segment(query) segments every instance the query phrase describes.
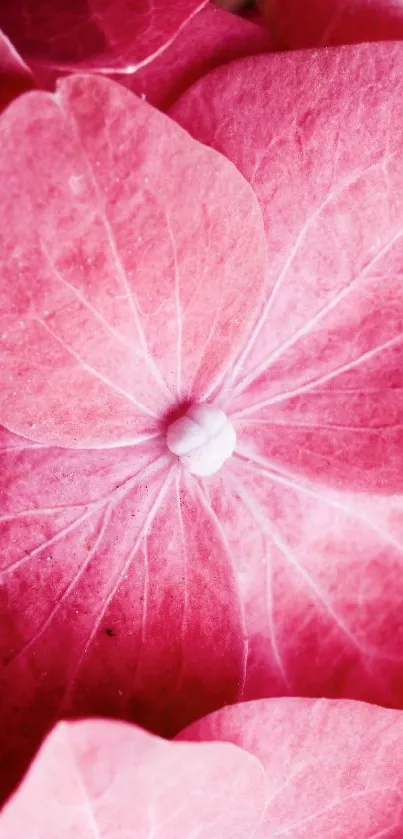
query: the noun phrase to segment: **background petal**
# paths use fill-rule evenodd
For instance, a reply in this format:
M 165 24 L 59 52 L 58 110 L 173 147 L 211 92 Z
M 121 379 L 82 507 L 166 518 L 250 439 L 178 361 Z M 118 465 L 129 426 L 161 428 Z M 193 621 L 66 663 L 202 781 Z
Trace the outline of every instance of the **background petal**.
M 268 245 L 269 268 L 265 299 L 258 319 L 235 364 L 230 367 L 219 396 L 235 416 L 250 425 L 250 436 L 263 456 L 326 483 L 349 489 L 388 491 L 403 489 L 403 297 L 400 290 L 403 255 L 403 180 L 401 123 L 403 116 L 403 44 L 371 44 L 334 50 L 261 56 L 237 62 L 214 71 L 187 91 L 170 113 L 198 139 L 215 147 L 233 161 L 254 187 L 262 208 Z
M 224 709 L 194 724 L 180 735 L 180 739 L 196 741 L 225 740 L 242 746 L 260 759 L 266 771 L 267 793 L 265 816 L 259 826 L 258 834 L 261 839 L 272 839 L 279 836 L 289 839 L 322 839 L 325 835 L 337 839 L 399 839 L 403 829 L 402 801 L 403 793 L 403 714 L 360 703 L 320 700 L 278 699 L 243 704 Z
M 21 786 L 0 816 L 1 839 L 13 839 L 20 835 L 35 835 L 36 839 L 52 839 L 56 835 L 62 839 L 88 839 L 95 836 L 135 836 L 140 839 L 174 836 L 180 839 L 196 834 L 201 839 L 210 839 L 213 830 L 216 839 L 244 839 L 252 836 L 263 811 L 264 797 L 264 773 L 259 761 L 246 752 L 229 744 L 170 744 L 128 725 L 101 721 L 85 722 L 58 725 L 44 743 Z
M 403 3 L 399 0 L 325 0 L 309 0 L 302 5 L 298 0 L 262 0 L 262 9 L 268 24 L 275 35 L 278 46 L 295 48 L 355 43 L 370 41 L 396 40 L 403 37 Z
M 21 97 L 3 114 L 0 130 L 2 152 L 0 164 L 1 208 L 5 222 L 0 233 L 0 265 L 3 279 L 0 297 L 1 422 L 12 431 L 42 442 L 78 446 L 130 443 L 160 432 L 167 412 L 193 396 L 198 399 L 236 352 L 237 345 L 253 318 L 262 288 L 267 257 L 259 208 L 251 188 L 228 161 L 197 143 L 171 121 L 115 83 L 93 76 L 74 76 L 61 81 L 57 94 L 34 93 Z
M 239 16 L 225 12 L 210 2 L 192 17 L 163 51 L 154 56 L 152 61 L 144 63 L 130 72 L 114 72 L 112 64 L 107 76 L 122 84 L 161 110 L 165 110 L 185 91 L 187 87 L 212 69 L 236 58 L 261 53 L 273 48 L 274 43 L 267 27 L 255 25 Z M 57 79 L 68 71 L 45 60 L 31 60 L 30 64 L 38 85 L 47 89 L 53 89 Z
M 19 55 L 5 34 L 0 29 L 0 111 L 21 93 L 34 87 L 34 79 L 31 71 Z
M 121 70 L 128 72 L 151 60 L 169 46 L 181 30 L 201 8 L 207 4 L 207 0 L 174 0 L 168 5 L 162 0 L 76 0 L 54 0 L 49 8 L 48 0 L 17 0 L 13 5 L 3 4 L 0 13 L 0 25 L 11 39 L 26 60 L 32 59 L 60 65 L 70 69 Z

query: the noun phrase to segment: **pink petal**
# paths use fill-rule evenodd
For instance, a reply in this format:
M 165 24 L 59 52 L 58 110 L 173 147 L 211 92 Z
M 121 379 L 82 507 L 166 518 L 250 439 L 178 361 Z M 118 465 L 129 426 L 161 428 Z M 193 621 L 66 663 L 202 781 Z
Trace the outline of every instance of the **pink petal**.
M 39 442 L 76 446 L 97 446 L 137 442 L 161 432 L 166 414 L 187 399 L 200 400 L 228 365 L 252 320 L 261 292 L 267 258 L 259 209 L 252 190 L 232 166 L 220 156 L 195 142 L 172 122 L 120 86 L 94 76 L 74 76 L 61 81 L 57 94 L 33 93 L 20 98 L 3 115 L 0 126 L 0 176 L 3 225 L 0 236 L 0 266 L 2 277 L 0 312 L 1 422 L 9 429 Z
M 259 839 L 273 839 L 280 836 L 286 839 L 382 839 L 399 839 L 403 832 L 402 798 L 403 792 L 403 713 L 359 703 L 319 700 L 279 699 L 244 704 L 222 710 L 206 719 L 197 722 L 180 735 L 180 739 L 195 741 L 212 740 L 229 741 L 245 748 L 260 759 L 265 769 L 267 788 L 266 811 L 258 830 Z
M 237 574 L 239 591 L 245 617 L 248 656 L 246 682 L 241 697 L 245 699 L 286 694 L 355 698 L 403 708 L 403 628 L 402 613 L 403 591 L 403 496 L 386 497 L 335 492 L 280 470 L 258 455 L 244 453 L 245 443 L 241 435 L 238 440 L 238 454 L 204 490 L 208 505 L 221 524 Z
M 14 99 L 19 94 L 28 90 L 34 86 L 34 82 L 32 73 L 17 52 L 11 42 L 0 29 L 0 111 Z
M 264 214 L 270 264 L 263 308 L 245 346 L 229 372 L 219 399 L 241 423 L 255 452 L 266 459 L 326 483 L 349 489 L 395 491 L 403 487 L 403 297 L 401 291 L 401 266 L 403 255 L 403 180 L 401 124 L 403 117 L 403 44 L 376 44 L 326 51 L 260 56 L 219 68 L 190 88 L 172 110 L 172 115 L 198 139 L 215 147 L 233 161 L 254 187 Z
M 303 4 L 298 0 L 263 0 L 263 10 L 267 21 L 276 38 L 279 46 L 294 48 L 401 39 L 403 35 L 403 0 L 324 0 L 307 0 Z
M 0 25 L 11 38 L 26 60 L 34 60 L 67 69 L 96 70 L 104 73 L 111 69 L 130 72 L 151 61 L 165 50 L 198 11 L 206 5 L 207 0 L 173 0 L 168 4 L 163 0 L 73 0 L 53 0 L 50 6 L 48 0 L 16 0 L 12 5 L 6 3 L 0 10 Z
M 62 716 L 98 714 L 132 719 L 169 736 L 195 718 L 236 699 L 245 679 L 245 633 L 235 573 L 221 529 L 195 483 L 171 463 L 161 442 L 93 451 L 50 449 L 3 432 L 1 441 L 0 528 L 1 584 L 0 597 L 0 716 L 2 723 L 0 762 L 1 793 L 9 790 L 49 726 Z
M 106 721 L 89 721 L 58 725 L 46 740 L 21 786 L 0 815 L 0 833 L 3 839 L 31 836 L 40 839 L 92 839 L 96 837 L 135 837 L 141 839 L 172 837 L 183 839 L 196 835 L 202 839 L 247 839 L 252 836 L 263 812 L 265 794 L 263 769 L 259 761 L 246 752 L 230 744 L 208 744 L 168 743 L 131 726 Z

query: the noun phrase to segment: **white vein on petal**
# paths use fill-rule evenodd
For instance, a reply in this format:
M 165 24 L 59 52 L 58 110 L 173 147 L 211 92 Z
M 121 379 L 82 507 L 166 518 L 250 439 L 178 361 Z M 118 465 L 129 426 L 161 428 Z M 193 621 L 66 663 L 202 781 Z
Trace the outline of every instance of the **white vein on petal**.
M 133 559 L 139 549 L 142 540 L 146 538 L 148 534 L 149 528 L 159 509 L 168 491 L 173 478 L 173 471 L 176 467 L 175 463 L 170 469 L 163 483 L 151 508 L 145 518 L 143 526 L 131 550 L 109 593 L 105 598 L 101 609 L 94 623 L 93 627 L 82 652 L 78 659 L 72 678 L 70 680 L 60 706 L 60 712 L 61 714 L 72 693 L 74 687 L 79 676 L 80 670 L 84 660 L 89 653 L 93 642 L 108 608 L 133 561 Z
M 251 455 L 244 451 L 238 449 L 237 457 L 250 472 L 265 477 L 269 480 L 291 489 L 295 492 L 301 492 L 318 501 L 343 512 L 348 518 L 356 520 L 370 529 L 398 551 L 401 555 L 403 562 L 403 546 L 391 535 L 386 533 L 363 515 L 358 515 L 357 511 L 346 507 L 334 498 L 329 498 L 325 492 L 320 495 L 310 487 L 296 481 L 294 476 L 281 471 L 275 465 L 272 471 L 259 456 Z M 396 656 L 381 654 L 377 648 L 363 647 L 356 641 L 349 631 L 343 627 L 336 616 L 334 619 L 353 642 L 356 647 L 364 652 L 371 659 L 377 658 L 386 661 L 402 663 L 402 656 Z M 331 615 L 333 614 L 328 607 L 326 600 L 321 597 L 322 601 Z
M 369 789 L 365 788 L 348 794 L 335 797 L 328 805 L 314 812 L 303 818 L 290 823 L 279 830 L 274 831 L 270 835 L 270 839 L 274 839 L 274 837 L 280 836 L 288 833 L 290 829 L 294 829 L 303 825 L 307 824 L 328 813 L 339 806 L 351 801 L 356 801 L 360 799 L 368 797 L 372 794 L 376 794 L 378 796 L 380 792 L 393 792 L 398 797 L 398 791 L 395 786 L 387 785 L 380 785 Z
M 178 692 L 184 671 L 184 650 L 188 621 L 188 609 L 189 605 L 188 588 L 189 583 L 188 578 L 188 568 L 186 546 L 186 540 L 180 495 L 180 486 L 183 470 L 178 468 L 175 474 L 175 490 L 177 513 L 182 556 L 183 580 L 183 610 L 181 624 L 181 639 L 182 643 L 180 653 L 180 663 L 175 681 L 175 685 L 172 688 L 172 693 Z
M 280 676 L 289 694 L 293 694 L 293 687 L 286 670 L 286 666 L 281 656 L 276 631 L 273 610 L 273 590 L 272 567 L 266 556 L 265 560 L 267 595 L 266 599 L 267 609 L 267 615 L 269 632 L 273 654 Z M 240 489 L 239 483 L 237 483 L 236 490 L 242 500 L 243 503 L 259 526 L 260 524 L 256 519 L 256 512 L 247 494 Z M 270 538 L 272 534 L 264 534 Z M 264 540 L 266 550 L 266 537 Z
M 286 351 L 295 345 L 300 339 L 305 337 L 314 328 L 345 299 L 355 291 L 357 286 L 364 279 L 377 263 L 393 246 L 403 235 L 403 231 L 399 230 L 370 261 L 358 275 L 352 279 L 350 283 L 340 291 L 327 303 L 288 338 L 274 350 L 254 368 L 249 375 L 239 382 L 238 386 L 233 389 L 231 393 L 231 398 L 234 398 L 242 393 L 263 374 L 267 370 L 282 357 Z
M 94 810 L 84 782 L 81 770 L 77 764 L 75 752 L 69 737 L 67 734 L 66 740 L 70 753 L 73 766 L 75 768 L 77 780 L 83 797 L 83 806 L 88 818 L 88 825 L 93 835 L 93 839 L 106 839 L 105 834 L 102 836 L 95 819 Z
M 144 59 L 135 64 L 131 64 L 123 68 L 116 68 L 115 63 L 110 66 L 99 66 L 99 63 L 92 66 L 87 61 L 81 66 L 76 63 L 71 65 L 67 64 L 59 64 L 55 62 L 47 62 L 45 67 L 63 72 L 67 70 L 72 73 L 83 72 L 95 72 L 104 76 L 112 73 L 117 76 L 129 76 L 134 74 L 148 65 L 157 59 L 168 49 L 173 45 L 183 30 L 200 11 L 208 4 L 208 0 L 203 0 L 176 29 L 174 35 L 166 41 L 152 53 Z
M 63 276 L 57 267 L 45 245 L 41 242 L 41 248 L 52 272 L 57 278 L 59 282 L 67 288 L 77 299 L 105 328 L 114 339 L 123 345 L 131 352 L 133 363 L 138 364 L 138 358 L 135 353 L 135 345 L 129 342 L 118 330 L 114 328 L 100 311 L 90 303 L 83 293 L 65 278 Z M 125 294 L 125 299 L 128 297 Z
M 249 643 L 246 622 L 246 618 L 238 582 L 238 578 L 235 561 L 232 555 L 228 540 L 222 525 L 219 519 L 215 513 L 211 504 L 207 498 L 200 483 L 192 478 L 192 484 L 202 506 L 204 510 L 214 523 L 215 528 L 218 532 L 227 555 L 229 559 L 233 574 L 233 580 L 234 584 L 237 589 L 238 596 L 237 600 L 240 620 L 243 636 L 243 640 L 244 652 L 242 666 L 242 677 L 239 687 L 239 697 L 243 695 L 246 682 L 248 654 L 249 652 Z
M 287 564 L 297 572 L 314 594 L 317 600 L 321 603 L 325 610 L 333 619 L 339 629 L 350 641 L 352 645 L 362 653 L 369 654 L 366 648 L 360 644 L 326 597 L 310 574 L 301 564 L 282 537 L 272 521 L 258 507 L 247 491 L 239 486 L 237 491 L 244 502 L 250 510 L 262 532 L 266 533 L 272 540 L 274 545 L 278 548 Z
M 88 518 L 98 511 L 110 501 L 116 497 L 118 501 L 123 499 L 132 488 L 139 482 L 147 478 L 159 468 L 170 463 L 170 458 L 166 456 L 162 456 L 145 468 L 140 470 L 135 475 L 128 478 L 122 484 L 105 495 L 96 500 L 80 505 L 72 505 L 71 509 L 82 509 L 84 506 L 84 513 L 75 519 L 51 537 L 43 542 L 39 545 L 26 553 L 21 557 L 10 565 L 0 570 L 0 580 L 1 582 L 2 576 L 15 570 L 20 567 L 33 557 L 38 555 L 42 551 L 51 546 L 68 534 Z M 8 515 L 4 517 L 5 522 L 11 520 L 19 515 Z M 38 514 L 41 515 L 44 508 L 40 508 Z M 21 511 L 20 516 L 25 515 L 27 511 Z M 34 516 L 36 511 L 34 509 L 31 514 Z M 55 512 L 59 512 L 58 507 Z
M 29 560 L 36 556 L 44 550 L 50 547 L 66 536 L 82 523 L 95 513 L 92 507 L 76 519 L 75 519 L 51 537 L 43 542 L 38 546 L 30 551 L 26 552 L 24 556 L 13 562 L 9 565 L 1 569 L 0 574 L 0 582 L 2 577 L 18 569 Z
M 315 389 L 317 385 L 321 385 L 331 381 L 345 373 L 358 368 L 363 364 L 387 350 L 397 346 L 403 342 L 403 335 L 401 334 L 373 348 L 354 359 L 325 374 L 298 387 L 261 401 L 251 404 L 246 408 L 230 414 L 231 418 L 240 418 L 269 406 L 277 404 L 292 398 L 309 392 Z
M 112 510 L 116 507 L 118 501 L 116 498 L 115 503 L 111 502 L 109 504 L 103 512 L 101 526 L 93 546 L 85 558 L 85 560 L 79 567 L 73 578 L 66 587 L 62 595 L 60 596 L 43 623 L 30 639 L 18 652 L 11 660 L 7 661 L 3 670 L 7 669 L 11 664 L 15 664 L 32 646 L 43 634 L 50 625 L 64 603 L 75 589 L 86 570 L 89 566 L 103 538 L 109 522 Z
M 349 178 L 345 179 L 336 190 L 330 191 L 326 197 L 314 211 L 307 218 L 302 228 L 297 235 L 290 252 L 277 279 L 247 342 L 240 354 L 238 360 L 231 368 L 227 381 L 224 381 L 222 388 L 223 393 L 230 389 L 237 376 L 254 346 L 261 331 L 267 320 L 275 300 L 281 288 L 291 266 L 307 233 L 327 206 L 340 196 L 343 192 L 368 174 L 368 172 L 379 167 L 381 162 L 377 161 L 362 171 Z M 391 152 L 389 159 L 397 155 Z M 399 237 L 403 232 L 399 231 Z M 384 158 L 381 163 L 385 163 Z
M 368 434 L 385 430 L 389 430 L 402 427 L 403 423 L 399 423 L 369 426 L 359 426 L 337 423 L 328 423 L 299 421 L 284 419 L 262 419 L 253 417 L 247 419 L 248 429 L 252 426 L 276 426 L 288 428 L 289 427 L 295 428 L 318 429 L 333 431 L 352 431 L 363 434 Z M 237 418 L 237 414 L 232 414 L 231 419 Z
M 183 314 L 180 295 L 180 275 L 176 245 L 168 212 L 164 212 L 166 225 L 171 246 L 174 274 L 174 291 L 176 315 L 177 327 L 177 346 L 176 350 L 177 360 L 177 397 L 181 398 L 182 380 L 182 358 L 183 348 L 182 344 L 183 320 Z
M 358 514 L 357 510 L 343 505 L 337 496 L 330 496 L 325 492 L 316 491 L 311 483 L 305 483 L 295 474 L 287 471 L 257 454 L 249 452 L 237 447 L 236 457 L 250 470 L 291 489 L 295 492 L 300 492 L 317 501 L 339 510 L 347 516 L 365 525 L 398 551 L 402 556 L 403 563 L 403 545 L 390 534 L 375 525 L 373 521 L 362 514 Z
M 94 191 L 98 201 L 98 208 L 99 216 L 103 224 L 119 280 L 124 291 L 128 298 L 130 307 L 137 329 L 140 341 L 146 361 L 155 380 L 162 389 L 165 395 L 170 399 L 172 395 L 163 378 L 149 351 L 145 335 L 141 323 L 133 289 L 132 289 L 122 262 L 120 258 L 112 228 L 107 215 L 105 206 L 100 193 L 97 180 L 90 161 L 81 143 L 80 136 L 74 116 L 71 112 L 66 115 L 63 105 L 63 100 L 59 90 L 53 94 L 53 99 L 59 108 L 64 119 L 72 126 L 82 157 L 85 162 Z
M 37 321 L 43 328 L 49 332 L 52 336 L 79 364 L 82 369 L 96 378 L 111 391 L 123 397 L 129 402 L 134 405 L 145 414 L 157 420 L 159 416 L 153 412 L 142 403 L 137 400 L 133 395 L 112 381 L 91 365 L 84 361 L 78 353 L 60 337 L 57 333 L 48 323 L 36 315 L 33 319 Z

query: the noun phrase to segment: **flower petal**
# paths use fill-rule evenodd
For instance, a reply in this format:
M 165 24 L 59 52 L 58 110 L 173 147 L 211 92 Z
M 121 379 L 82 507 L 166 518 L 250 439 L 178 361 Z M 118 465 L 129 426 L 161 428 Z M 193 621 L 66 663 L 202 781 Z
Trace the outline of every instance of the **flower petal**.
M 230 549 L 244 610 L 248 643 L 247 677 L 242 699 L 286 694 L 353 698 L 403 708 L 403 623 L 401 606 L 403 601 L 403 498 L 340 493 L 321 487 L 272 466 L 262 457 L 249 452 L 241 437 L 237 457 L 228 462 L 220 478 L 205 488 L 207 503 L 220 521 Z
M 3 839 L 14 839 L 18 836 L 33 835 L 38 839 L 59 839 L 132 836 L 141 839 L 172 837 L 183 839 L 196 835 L 202 839 L 248 839 L 252 836 L 263 812 L 265 794 L 264 773 L 260 762 L 245 751 L 227 743 L 208 744 L 168 743 L 134 727 L 120 723 L 101 721 L 84 721 L 59 724 L 45 741 L 21 786 L 0 815 L 0 832 Z
M 196 483 L 173 465 L 158 442 L 99 451 L 50 449 L 3 432 L 1 449 L 0 530 L 1 583 L 0 594 L 0 713 L 2 724 L 0 766 L 1 792 L 8 791 L 50 725 L 60 717 L 96 714 L 128 718 L 166 735 L 174 734 L 189 721 L 237 698 L 245 677 L 246 650 L 242 609 L 230 553 L 220 526 L 198 493 Z
M 272 839 L 281 835 L 285 839 L 322 839 L 327 836 L 337 839 L 399 839 L 403 830 L 402 802 L 403 788 L 403 714 L 370 705 L 345 701 L 334 702 L 324 700 L 278 699 L 243 704 L 224 709 L 194 724 L 181 734 L 179 739 L 190 741 L 228 741 L 243 747 L 259 758 L 265 768 L 267 787 L 266 811 L 258 830 L 259 839 Z
M 238 343 L 254 316 L 262 287 L 267 257 L 259 208 L 251 188 L 228 161 L 197 143 L 170 120 L 116 84 L 94 76 L 75 76 L 62 80 L 57 94 L 29 93 L 10 106 L 0 123 L 0 168 L 2 227 L 0 234 L 0 266 L 2 277 L 0 308 L 1 423 L 12 431 L 40 442 L 76 446 L 98 446 L 128 443 L 160 432 L 165 413 L 195 395 L 198 400 L 234 356 Z
M 263 0 L 263 11 L 266 19 L 276 37 L 278 46 L 296 48 L 343 44 L 371 41 L 397 40 L 403 37 L 403 5 L 400 0 L 337 0 L 309 0 L 302 5 L 298 0 Z
M 273 40 L 268 30 L 217 7 L 210 2 L 194 17 L 167 49 L 151 63 L 145 65 L 137 72 L 129 76 L 120 76 L 118 80 L 139 95 L 144 95 L 149 102 L 164 111 L 193 83 L 215 67 L 241 57 L 265 52 L 274 48 Z
M 231 159 L 254 187 L 264 214 L 270 263 L 265 301 L 258 319 L 235 364 L 230 367 L 220 397 L 233 415 L 250 425 L 250 436 L 263 456 L 323 482 L 350 489 L 396 491 L 403 488 L 403 296 L 401 292 L 401 268 L 403 256 L 403 147 L 400 127 L 403 116 L 403 44 L 371 44 L 334 50 L 254 57 L 217 69 L 193 86 L 172 109 L 172 115 L 201 141 L 209 143 Z M 242 79 L 251 80 L 246 89 Z
M 164 51 L 198 11 L 206 5 L 207 0 L 172 0 L 168 7 L 164 0 L 103 0 L 53 0 L 50 8 L 47 0 L 17 0 L 13 5 L 3 4 L 0 10 L 0 25 L 11 38 L 26 60 L 31 59 L 64 67 L 73 70 L 93 70 L 104 71 L 110 69 L 132 72 Z
M 164 50 L 131 73 L 114 72 L 112 66 L 107 76 L 125 86 L 161 110 L 166 110 L 187 88 L 191 84 L 215 67 L 240 57 L 261 53 L 273 49 L 274 45 L 273 39 L 266 27 L 255 25 L 240 17 L 226 12 L 210 2 L 193 16 Z M 37 83 L 43 88 L 53 90 L 56 80 L 68 71 L 38 59 L 30 62 Z
M 34 87 L 34 81 L 32 73 L 28 67 L 19 55 L 10 41 L 0 29 L 0 111 L 4 109 L 13 99 L 21 93 Z

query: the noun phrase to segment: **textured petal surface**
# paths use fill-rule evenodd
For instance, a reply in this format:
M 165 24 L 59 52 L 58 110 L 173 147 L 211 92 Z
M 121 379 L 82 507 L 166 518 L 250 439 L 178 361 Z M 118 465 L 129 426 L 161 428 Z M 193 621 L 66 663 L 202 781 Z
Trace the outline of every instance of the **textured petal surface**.
M 207 0 L 174 0 L 168 4 L 163 0 L 83 0 L 52 0 L 51 4 L 46 0 L 16 0 L 13 4 L 4 3 L 0 10 L 0 25 L 25 58 L 73 69 L 105 71 L 112 69 L 130 72 L 150 61 L 166 49 L 197 12 L 206 5 Z
M 172 110 L 172 115 L 201 141 L 211 144 L 233 161 L 254 187 L 264 214 L 270 264 L 264 305 L 246 345 L 231 368 L 220 396 L 242 422 L 255 451 L 267 459 L 339 488 L 400 492 L 403 482 L 403 296 L 400 289 L 403 257 L 403 146 L 400 126 L 403 116 L 403 44 L 371 44 L 325 51 L 261 56 L 237 62 L 214 71 L 188 90 Z
M 261 839 L 273 839 L 280 836 L 286 839 L 321 839 L 325 836 L 334 839 L 400 839 L 403 832 L 403 713 L 359 703 L 321 700 L 279 699 L 244 704 L 224 709 L 193 725 L 180 735 L 180 739 L 207 741 L 212 740 L 229 741 L 248 750 L 260 759 L 266 771 L 267 799 L 265 815 L 256 834 Z
M 0 29 L 0 111 L 21 93 L 35 86 L 32 74 L 30 70 L 19 55 L 5 34 Z
M 208 2 L 186 25 L 166 49 L 131 73 L 113 73 L 113 66 L 107 76 L 124 85 L 161 110 L 165 110 L 193 83 L 210 70 L 234 59 L 267 51 L 273 48 L 274 42 L 267 27 L 252 24 L 236 15 L 228 13 Z M 53 89 L 57 78 L 63 73 L 60 66 L 55 67 L 47 60 L 31 60 L 30 64 L 38 84 L 46 89 Z
M 250 754 L 230 744 L 206 744 L 168 743 L 133 727 L 119 723 L 96 721 L 58 725 L 46 740 L 21 786 L 0 816 L 0 834 L 3 839 L 16 839 L 19 835 L 42 839 L 94 839 L 100 837 L 135 837 L 141 839 L 172 837 L 183 839 L 196 835 L 204 839 L 250 839 L 263 812 L 265 794 L 264 773 L 261 763 Z
M 296 48 L 400 39 L 403 35 L 403 0 L 324 0 L 307 0 L 303 4 L 297 0 L 262 0 L 263 11 L 267 22 L 276 38 L 277 46 Z
M 144 95 L 148 101 L 164 111 L 193 83 L 215 67 L 241 57 L 266 52 L 274 47 L 274 41 L 267 28 L 253 24 L 238 16 L 216 7 L 210 2 L 189 23 L 166 51 L 159 57 L 130 76 L 120 76 L 118 79 L 139 95 Z
M 1 740 L 0 777 L 3 792 L 8 791 L 43 734 L 54 721 L 66 715 L 109 715 L 132 719 L 163 734 L 174 734 L 190 721 L 237 698 L 245 677 L 245 647 L 242 609 L 230 553 L 221 528 L 193 480 L 175 466 L 169 466 L 169 456 L 159 443 L 96 451 L 49 449 L 3 432 L 1 449 L 0 530 L 1 581 L 0 596 L 0 698 Z
M 244 699 L 281 694 L 357 698 L 403 708 L 403 621 L 402 617 L 403 585 L 401 572 L 403 559 L 403 498 L 334 492 L 274 467 L 263 458 L 244 452 L 244 445 L 239 435 L 237 455 L 204 489 L 207 505 L 221 523 L 237 573 L 239 589 L 245 615 L 248 655 L 246 683 L 242 695 Z
M 19 98 L 3 115 L 0 126 L 0 204 L 4 222 L 0 235 L 0 310 L 1 422 L 11 430 L 40 442 L 78 446 L 133 442 L 159 434 L 166 414 L 185 399 L 200 398 L 233 357 L 258 305 L 267 259 L 260 211 L 252 190 L 231 164 L 196 142 L 171 121 L 119 85 L 95 76 L 74 76 L 62 81 L 56 95 L 35 92 Z

